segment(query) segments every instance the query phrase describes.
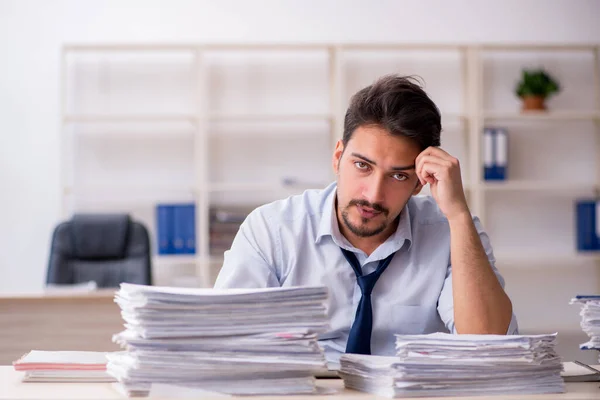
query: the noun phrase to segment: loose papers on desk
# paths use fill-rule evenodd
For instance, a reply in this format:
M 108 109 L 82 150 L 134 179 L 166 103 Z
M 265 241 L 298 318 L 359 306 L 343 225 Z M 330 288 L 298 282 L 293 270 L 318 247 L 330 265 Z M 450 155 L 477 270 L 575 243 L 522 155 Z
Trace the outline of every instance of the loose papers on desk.
M 231 394 L 273 394 L 314 393 L 316 389 L 313 372 L 324 369 L 326 364 L 324 355 L 317 343 L 317 335 L 328 328 L 326 302 L 328 293 L 326 287 L 305 287 L 254 289 L 198 289 L 143 286 L 123 283 L 114 300 L 120 306 L 126 330 L 114 336 L 113 340 L 124 348 L 123 352 L 109 355 L 108 372 L 118 380 L 121 390 L 131 396 L 146 395 L 153 384 L 171 384 L 194 389 Z
M 341 374 L 346 387 L 389 397 L 465 396 L 471 395 L 564 393 L 564 383 L 561 377 L 562 361 L 555 351 L 556 335 L 454 335 L 442 333 L 425 335 L 396 335 L 396 357 L 346 354 L 341 357 Z
M 116 380 L 106 372 L 107 358 L 108 353 L 87 351 L 43 351 L 33 350 L 12 363 L 16 371 L 25 371 L 24 382 L 113 382 Z
M 600 295 L 579 295 L 570 300 L 570 304 L 582 304 L 580 313 L 581 319 L 580 324 L 583 331 L 589 336 L 590 340 L 587 342 L 580 345 L 580 348 L 586 350 L 596 350 L 600 351 Z

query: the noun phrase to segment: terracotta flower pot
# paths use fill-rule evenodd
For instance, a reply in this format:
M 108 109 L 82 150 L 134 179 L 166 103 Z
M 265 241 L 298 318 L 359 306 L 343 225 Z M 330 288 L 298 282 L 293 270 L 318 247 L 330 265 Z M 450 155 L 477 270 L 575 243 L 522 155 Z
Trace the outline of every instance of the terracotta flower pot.
M 525 96 L 521 99 L 523 100 L 522 107 L 523 112 L 524 111 L 537 110 L 544 110 L 546 109 L 545 102 L 545 98 L 541 96 Z

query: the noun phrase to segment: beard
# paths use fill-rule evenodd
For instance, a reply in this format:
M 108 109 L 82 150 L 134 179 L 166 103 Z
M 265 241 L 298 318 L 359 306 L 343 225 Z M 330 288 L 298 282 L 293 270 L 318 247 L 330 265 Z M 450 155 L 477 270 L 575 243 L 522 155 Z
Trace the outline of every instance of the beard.
M 389 215 L 389 210 L 377 203 L 370 203 L 365 200 L 355 200 L 350 201 L 348 205 L 343 209 L 341 213 L 344 225 L 355 235 L 359 237 L 371 237 L 382 233 L 388 226 L 387 216 Z M 371 208 L 376 211 L 381 213 L 386 218 L 380 225 L 370 228 L 366 226 L 369 222 L 368 218 L 360 217 L 361 221 L 361 225 L 356 225 L 350 221 L 349 210 L 353 206 L 362 206 Z

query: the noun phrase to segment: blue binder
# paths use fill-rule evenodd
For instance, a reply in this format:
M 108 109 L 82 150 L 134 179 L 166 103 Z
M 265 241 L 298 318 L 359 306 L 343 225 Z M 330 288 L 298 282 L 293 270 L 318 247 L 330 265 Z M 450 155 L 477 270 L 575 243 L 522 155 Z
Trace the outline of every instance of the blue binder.
M 598 214 L 599 201 L 595 200 L 580 200 L 576 202 L 576 235 L 577 249 L 580 251 L 591 251 L 600 250 L 600 241 L 598 237 Z
M 175 254 L 196 254 L 195 225 L 195 204 L 179 204 L 174 206 L 174 225 L 173 236 L 174 250 Z
M 166 254 L 174 254 L 173 239 L 173 206 L 165 204 L 158 204 L 156 207 L 156 216 L 157 238 L 157 246 L 158 254 L 164 255 Z
M 182 205 L 182 212 L 184 219 L 182 222 L 182 226 L 184 242 L 183 253 L 186 254 L 196 254 L 196 242 L 195 238 L 196 234 L 195 213 L 195 204 L 189 204 L 187 205 Z

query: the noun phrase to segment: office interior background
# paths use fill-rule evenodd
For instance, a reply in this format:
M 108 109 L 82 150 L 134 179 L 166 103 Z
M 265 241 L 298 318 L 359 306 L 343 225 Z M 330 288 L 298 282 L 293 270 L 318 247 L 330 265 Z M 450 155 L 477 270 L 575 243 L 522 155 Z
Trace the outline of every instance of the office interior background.
M 559 332 L 559 351 L 568 359 L 596 360 L 596 356 L 577 350 L 586 338 L 579 325 L 579 307 L 568 303 L 576 294 L 600 294 L 600 252 L 577 250 L 577 203 L 584 200 L 595 201 L 600 183 L 600 0 L 420 1 L 20 1 L 0 0 L 0 183 L 0 295 L 37 292 L 44 288 L 52 234 L 56 226 L 76 212 L 126 212 L 150 230 L 154 284 L 181 286 L 211 286 L 236 224 L 252 207 L 312 188 L 322 188 L 333 180 L 330 152 L 341 133 L 344 110 L 352 93 L 386 73 L 418 75 L 443 114 L 442 147 L 460 159 L 465 189 L 472 211 L 480 216 L 491 238 L 522 333 Z M 159 205 L 194 204 L 195 254 L 159 254 L 158 231 Z M 547 111 L 524 114 L 515 87 L 525 68 L 542 68 L 560 83 L 560 91 L 547 100 Z M 505 180 L 486 181 L 484 166 L 484 129 L 500 128 L 509 136 Z

